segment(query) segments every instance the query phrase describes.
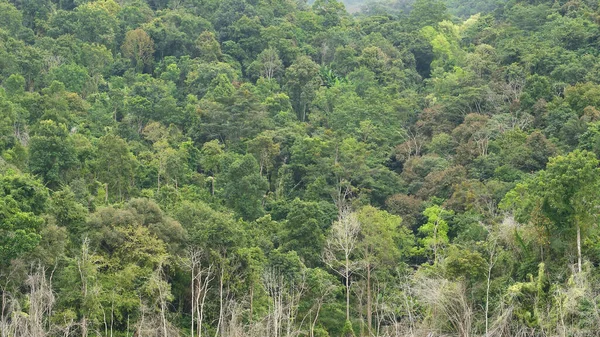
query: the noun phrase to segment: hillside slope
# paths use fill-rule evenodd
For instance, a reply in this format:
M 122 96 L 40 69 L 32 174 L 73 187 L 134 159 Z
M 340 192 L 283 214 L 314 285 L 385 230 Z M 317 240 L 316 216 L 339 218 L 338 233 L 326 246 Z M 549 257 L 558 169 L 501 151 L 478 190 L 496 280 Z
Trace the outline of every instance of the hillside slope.
M 444 3 L 434 0 L 381 3 L 352 16 L 337 0 L 316 0 L 311 5 L 296 0 L 0 0 L 0 330 L 3 336 L 395 336 L 598 336 L 600 248 L 597 218 L 599 207 L 600 103 L 599 4 L 581 1 L 493 2 Z

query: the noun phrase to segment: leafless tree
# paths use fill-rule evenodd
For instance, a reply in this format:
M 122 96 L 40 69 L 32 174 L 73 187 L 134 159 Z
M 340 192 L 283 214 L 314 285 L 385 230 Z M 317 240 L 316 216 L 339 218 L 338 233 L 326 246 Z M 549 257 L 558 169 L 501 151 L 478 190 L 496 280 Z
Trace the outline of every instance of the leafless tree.
M 191 336 L 196 336 L 201 337 L 203 333 L 204 312 L 206 299 L 211 281 L 214 279 L 214 265 L 209 263 L 204 262 L 205 256 L 203 251 L 195 247 L 190 247 L 187 252 L 187 256 L 184 262 L 184 267 L 191 271 L 191 282 L 190 286 L 191 294 L 191 312 L 192 316 L 191 327 Z
M 2 336 L 19 337 L 45 337 L 51 335 L 54 330 L 58 331 L 57 327 L 50 324 L 49 319 L 56 300 L 52 289 L 50 280 L 46 275 L 46 270 L 39 264 L 32 264 L 31 270 L 25 281 L 25 285 L 28 290 L 27 296 L 28 305 L 25 313 L 17 298 L 8 295 L 3 298 L 3 316 L 0 324 L 0 328 Z
M 400 144 L 396 148 L 396 157 L 402 161 L 406 161 L 413 157 L 417 157 L 421 155 L 422 150 L 426 141 L 425 137 L 418 128 L 409 128 L 403 129 L 403 133 L 406 140 Z
M 157 267 L 151 275 L 146 285 L 145 291 L 151 296 L 144 297 L 140 296 L 139 308 L 140 316 L 136 325 L 136 330 L 133 336 L 140 337 L 172 337 L 179 336 L 179 330 L 168 321 L 167 316 L 169 303 L 173 298 L 170 288 L 170 284 L 165 280 L 164 269 L 164 260 Z M 154 302 L 147 302 L 150 298 Z
M 77 258 L 77 262 L 78 272 L 80 277 L 81 287 L 81 295 L 84 300 L 90 296 L 90 291 L 91 285 L 89 284 L 90 274 L 89 266 L 91 263 L 91 255 L 89 251 L 89 239 L 86 237 L 83 241 L 81 248 L 81 255 Z M 87 313 L 83 312 L 80 324 L 81 333 L 82 337 L 87 337 L 88 333 L 88 318 Z
M 300 334 L 300 326 L 297 326 L 296 319 L 298 312 L 298 307 L 300 300 L 306 289 L 304 274 L 299 281 L 293 281 L 288 279 L 278 271 L 272 269 L 265 272 L 263 276 L 263 280 L 265 288 L 271 300 L 269 311 L 265 322 L 264 337 L 294 337 Z
M 160 311 L 160 315 L 161 325 L 163 333 L 163 337 L 169 337 L 168 328 L 168 323 L 166 317 L 167 306 L 167 302 L 170 296 L 170 286 L 164 279 L 163 267 L 161 263 L 156 270 L 152 275 L 151 280 L 155 285 L 158 295 L 156 301 L 159 307 Z
M 346 319 L 350 320 L 350 278 L 355 270 L 359 269 L 360 265 L 351 260 L 352 253 L 355 250 L 360 230 L 360 223 L 355 214 L 351 212 L 348 208 L 343 208 L 340 213 L 337 221 L 333 223 L 330 234 L 327 240 L 323 257 L 323 261 L 334 271 L 344 278 L 346 290 Z
M 470 303 L 466 295 L 466 291 L 464 283 L 460 281 L 455 282 L 442 278 L 421 277 L 418 283 L 417 296 L 421 302 L 427 306 L 432 314 L 431 320 L 434 325 L 438 325 L 443 322 L 448 322 L 460 337 L 470 337 L 473 320 L 473 311 Z
M 496 262 L 498 258 L 497 253 L 497 242 L 495 238 L 493 238 L 490 243 L 488 250 L 489 255 L 487 272 L 486 285 L 486 290 L 485 313 L 485 336 L 488 337 L 490 336 L 489 331 L 489 304 L 490 290 L 492 271 Z
M 473 134 L 473 139 L 475 142 L 477 146 L 479 153 L 480 156 L 487 156 L 488 152 L 489 144 L 490 140 L 492 140 L 492 131 L 486 128 L 484 128 L 479 130 Z

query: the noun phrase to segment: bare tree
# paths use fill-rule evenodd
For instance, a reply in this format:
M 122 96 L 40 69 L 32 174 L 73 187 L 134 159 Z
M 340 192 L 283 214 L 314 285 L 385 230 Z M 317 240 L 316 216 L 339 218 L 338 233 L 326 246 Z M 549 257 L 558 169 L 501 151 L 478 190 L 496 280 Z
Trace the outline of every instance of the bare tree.
M 473 139 L 477 146 L 479 153 L 479 155 L 484 157 L 488 155 L 488 153 L 489 143 L 492 138 L 492 131 L 487 128 L 482 128 L 473 134 Z
M 59 331 L 59 327 L 50 324 L 49 318 L 52 314 L 52 310 L 56 301 L 50 282 L 46 275 L 46 270 L 39 264 L 32 264 L 31 270 L 25 281 L 25 285 L 28 290 L 27 297 L 28 301 L 27 312 L 24 312 L 17 298 L 7 295 L 3 296 L 2 319 L 0 322 L 0 329 L 2 336 L 21 337 L 46 337 Z
M 191 329 L 191 337 L 196 336 L 201 337 L 203 332 L 204 311 L 206 298 L 207 296 L 210 283 L 214 278 L 214 264 L 203 263 L 203 259 L 205 258 L 203 251 L 194 247 L 190 247 L 187 252 L 187 258 L 184 262 L 184 267 L 191 271 L 191 282 L 190 286 L 191 294 L 191 315 L 192 317 L 190 331 Z
M 140 317 L 136 325 L 136 331 L 133 336 L 144 337 L 163 337 L 180 336 L 177 328 L 170 323 L 167 318 L 168 306 L 173 297 L 171 293 L 170 284 L 165 280 L 164 269 L 164 262 L 161 261 L 151 275 L 145 287 L 146 292 L 150 298 L 144 298 L 140 297 L 140 308 L 139 306 Z M 154 302 L 148 303 L 145 299 L 152 299 Z
M 219 271 L 219 314 L 218 319 L 217 326 L 215 330 L 215 337 L 217 337 L 221 331 L 222 334 L 224 315 L 224 293 L 225 267 L 225 263 L 221 260 Z
M 337 221 L 333 223 L 330 234 L 327 240 L 323 257 L 324 262 L 337 273 L 343 277 L 345 281 L 346 293 L 346 319 L 350 320 L 350 277 L 359 268 L 359 264 L 352 261 L 351 259 L 353 251 L 355 250 L 360 230 L 360 223 L 355 214 L 351 212 L 348 208 L 343 208 L 340 213 Z
M 263 280 L 265 288 L 271 299 L 271 303 L 265 324 L 266 325 L 263 336 L 268 337 L 293 337 L 300 335 L 300 328 L 295 325 L 300 300 L 306 290 L 305 283 L 305 275 L 301 276 L 300 280 L 290 280 L 278 271 L 272 269 L 265 272 L 263 276 Z
M 448 321 L 460 337 L 467 337 L 471 336 L 471 329 L 473 321 L 473 311 L 470 303 L 467 298 L 465 286 L 463 282 L 453 282 L 443 278 L 433 278 L 423 277 L 418 281 L 417 296 L 421 302 L 427 306 L 432 314 L 432 324 L 437 325 Z
M 153 274 L 150 281 L 154 284 L 158 294 L 156 301 L 160 309 L 160 313 L 161 325 L 164 337 L 168 337 L 168 323 L 166 317 L 167 306 L 167 302 L 170 296 L 170 285 L 164 280 L 163 265 L 159 264 L 158 268 L 156 270 Z
M 243 301 L 241 302 L 233 300 L 229 300 L 226 306 L 227 314 L 228 319 L 224 328 L 225 334 L 228 337 L 243 337 L 250 336 L 245 332 L 249 327 L 245 326 L 242 320 L 242 316 L 244 309 L 244 305 Z
M 489 337 L 489 300 L 492 270 L 498 258 L 497 253 L 497 242 L 494 237 L 489 243 L 488 250 L 489 255 L 488 264 L 486 284 L 486 290 L 485 313 L 485 336 Z
M 413 157 L 417 157 L 421 155 L 422 149 L 426 141 L 425 137 L 421 132 L 420 128 L 416 127 L 414 128 L 407 128 L 402 130 L 404 136 L 406 140 L 402 143 L 396 146 L 396 156 L 399 160 L 403 161 L 407 161 Z
M 7 274 L 0 274 L 0 278 L 4 281 L 0 290 L 2 294 L 1 298 L 0 319 L 0 337 L 9 337 L 9 330 L 11 322 L 11 316 L 13 312 L 17 311 L 18 302 L 10 291 L 11 282 L 12 276 L 15 271 L 14 268 L 10 268 Z
M 45 270 L 42 266 L 38 266 L 37 271 L 30 274 L 26 282 L 30 289 L 29 294 L 29 310 L 28 314 L 29 326 L 30 327 L 29 331 L 32 337 L 41 337 L 46 335 L 48 326 L 46 325 L 45 318 L 50 316 L 52 308 L 55 302 L 55 298 L 51 288 L 51 286 L 46 277 Z
M 86 236 L 83 241 L 81 248 L 81 255 L 77 259 L 77 269 L 80 277 L 81 287 L 81 296 L 84 301 L 94 294 L 93 285 L 89 284 L 89 283 L 93 276 L 95 269 L 89 249 L 89 240 Z M 87 310 L 82 310 L 82 317 L 80 322 L 81 336 L 84 337 L 88 337 L 88 328 L 89 324 L 88 319 L 88 314 Z

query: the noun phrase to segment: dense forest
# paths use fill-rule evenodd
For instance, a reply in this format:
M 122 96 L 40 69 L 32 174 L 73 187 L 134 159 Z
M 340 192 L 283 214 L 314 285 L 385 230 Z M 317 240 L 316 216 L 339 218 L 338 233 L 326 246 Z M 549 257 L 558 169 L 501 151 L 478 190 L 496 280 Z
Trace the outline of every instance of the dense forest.
M 366 3 L 351 14 L 338 0 L 55 0 L 0 0 L 0 337 L 139 337 L 212 336 L 217 337 L 488 336 L 600 336 L 600 25 L 599 3 L 587 0 L 446 0 L 386 1 Z

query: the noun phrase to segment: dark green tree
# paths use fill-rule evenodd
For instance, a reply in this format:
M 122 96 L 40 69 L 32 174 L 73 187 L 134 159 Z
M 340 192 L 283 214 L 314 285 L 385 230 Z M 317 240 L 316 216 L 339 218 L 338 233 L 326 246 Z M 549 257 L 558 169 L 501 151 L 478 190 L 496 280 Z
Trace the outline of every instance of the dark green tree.
M 225 174 L 226 184 L 223 191 L 226 202 L 238 215 L 247 220 L 255 220 L 264 214 L 263 203 L 268 188 L 268 184 L 265 178 L 261 176 L 259 166 L 255 158 L 252 155 L 248 154 L 236 160 L 230 165 Z
M 57 189 L 61 184 L 68 183 L 70 171 L 76 167 L 77 159 L 75 149 L 65 125 L 57 123 L 51 120 L 45 120 L 40 122 L 36 129 L 33 137 L 31 137 L 29 148 L 30 156 L 29 164 L 31 172 L 37 175 L 52 189 Z

